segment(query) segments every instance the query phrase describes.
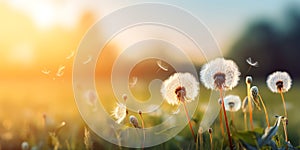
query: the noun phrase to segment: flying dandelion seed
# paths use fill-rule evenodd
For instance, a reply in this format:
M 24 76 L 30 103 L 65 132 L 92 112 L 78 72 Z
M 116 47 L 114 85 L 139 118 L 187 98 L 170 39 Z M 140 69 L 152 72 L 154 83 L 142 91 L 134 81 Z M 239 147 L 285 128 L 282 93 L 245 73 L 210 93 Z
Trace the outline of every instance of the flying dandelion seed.
M 91 56 L 88 56 L 87 60 L 86 60 L 82 63 L 85 65 L 91 62 L 92 58 Z
M 246 62 L 252 67 L 259 67 L 259 65 L 258 61 L 256 61 L 254 62 L 251 57 L 250 57 L 246 59 Z
M 161 89 L 161 93 L 163 97 L 169 104 L 174 105 L 179 105 L 180 103 L 179 99 L 178 101 L 178 96 L 176 92 L 177 92 L 180 90 L 180 86 L 183 91 L 184 88 L 185 93 L 184 97 L 186 102 L 190 102 L 194 100 L 198 94 L 199 90 L 199 83 L 192 74 L 188 73 L 175 73 L 166 80 L 163 83 Z
M 225 97 L 224 100 L 225 106 L 225 110 L 234 112 L 238 111 L 241 107 L 241 100 L 239 96 L 233 95 L 229 95 Z
M 132 76 L 132 80 L 129 84 L 129 85 L 131 88 L 135 86 L 137 84 L 138 80 L 138 78 L 134 76 L 133 78 Z
M 69 60 L 70 59 L 74 56 L 75 52 L 74 51 L 70 51 L 72 52 L 65 58 Z
M 201 80 L 205 87 L 212 90 L 219 90 L 220 87 L 224 90 L 230 90 L 236 86 L 238 84 L 240 73 L 236 64 L 231 60 L 226 60 L 223 58 L 217 58 L 205 64 L 202 68 L 200 72 L 200 74 Z
M 160 69 L 162 69 L 164 71 L 168 71 L 168 66 L 164 65 L 162 61 L 160 60 L 156 61 L 156 62 Z
M 41 72 L 46 75 L 48 75 L 52 72 L 50 70 L 45 67 L 44 67 L 42 71 Z
M 117 105 L 114 110 L 113 109 L 112 115 L 116 120 L 116 121 L 119 125 L 125 118 L 127 114 L 127 110 L 125 105 L 121 103 L 122 104 L 117 103 Z
M 61 67 L 60 65 L 57 71 L 56 76 L 59 77 L 63 76 L 65 68 L 66 67 L 62 65 Z

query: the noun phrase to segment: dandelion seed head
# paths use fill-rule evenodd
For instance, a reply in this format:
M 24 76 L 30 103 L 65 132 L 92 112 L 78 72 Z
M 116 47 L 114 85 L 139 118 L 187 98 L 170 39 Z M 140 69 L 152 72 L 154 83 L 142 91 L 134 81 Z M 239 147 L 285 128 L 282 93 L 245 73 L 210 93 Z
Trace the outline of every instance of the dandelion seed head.
M 286 92 L 290 89 L 292 84 L 292 80 L 290 76 L 287 72 L 277 71 L 269 75 L 266 82 L 267 82 L 268 87 L 272 92 L 277 93 L 282 92 Z
M 246 81 L 245 79 L 246 84 L 251 84 L 253 80 L 251 76 L 246 76 Z
M 238 111 L 241 107 L 241 100 L 239 96 L 233 95 L 229 95 L 225 97 L 224 100 L 225 110 L 234 112 Z
M 184 98 L 185 101 L 189 102 L 195 99 L 198 94 L 199 90 L 199 83 L 192 74 L 188 73 L 175 73 L 166 80 L 163 83 L 161 87 L 161 93 L 163 97 L 169 104 L 174 105 L 178 105 L 180 102 L 178 98 Z
M 218 90 L 222 88 L 224 90 L 230 90 L 236 86 L 238 84 L 240 73 L 236 64 L 231 60 L 226 60 L 223 58 L 217 58 L 205 64 L 202 68 L 200 72 L 201 80 L 205 87 L 212 90 Z
M 112 115 L 116 120 L 117 118 L 116 122 L 119 124 L 124 120 L 127 114 L 127 110 L 125 105 L 121 103 L 120 104 L 118 103 L 114 110 L 113 109 Z

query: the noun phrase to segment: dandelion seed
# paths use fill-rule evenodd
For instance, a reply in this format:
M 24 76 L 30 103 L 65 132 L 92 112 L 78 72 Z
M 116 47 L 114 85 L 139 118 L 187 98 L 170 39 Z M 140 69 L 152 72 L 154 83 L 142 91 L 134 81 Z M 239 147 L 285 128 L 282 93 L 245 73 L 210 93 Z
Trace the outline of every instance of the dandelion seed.
M 217 58 L 205 64 L 202 68 L 200 72 L 201 80 L 205 87 L 212 90 L 218 90 L 221 88 L 224 90 L 230 90 L 236 86 L 238 84 L 240 73 L 236 64 L 231 60 L 226 60 L 223 58 Z
M 241 107 L 241 100 L 239 96 L 233 95 L 229 95 L 225 97 L 224 100 L 225 106 L 225 110 L 234 112 L 238 111 Z
M 141 128 L 139 125 L 138 120 L 135 116 L 131 115 L 129 118 L 130 123 L 136 128 Z
M 117 118 L 116 122 L 119 124 L 124 120 L 127 114 L 127 110 L 125 105 L 121 103 L 122 104 L 117 103 L 117 105 L 114 110 L 113 109 L 112 115 L 116 120 Z
M 226 113 L 223 96 L 223 91 L 230 90 L 236 86 L 238 84 L 240 73 L 236 64 L 231 60 L 226 60 L 223 58 L 217 58 L 205 64 L 202 68 L 200 72 L 200 74 L 201 80 L 205 87 L 212 90 L 218 90 L 220 94 L 220 99 L 222 99 L 222 107 L 221 107 L 223 111 L 225 120 L 228 139 L 229 141 L 230 149 L 233 150 L 233 146 L 230 132 Z
M 59 77 L 63 76 L 65 68 L 66 67 L 62 65 L 61 67 L 60 65 L 57 71 L 56 76 Z
M 162 69 L 164 71 L 168 71 L 168 66 L 164 65 L 161 60 L 160 60 L 156 61 L 156 62 L 160 69 Z
M 41 72 L 46 75 L 48 75 L 52 72 L 50 70 L 45 67 L 44 67 L 42 71 Z
M 189 102 L 194 100 L 198 94 L 199 88 L 199 83 L 195 78 L 194 76 L 189 73 L 175 73 L 166 80 L 163 83 L 161 89 L 161 93 L 163 97 L 169 104 L 174 105 L 179 105 L 180 103 L 179 99 L 177 98 L 184 97 L 186 102 Z
M 88 56 L 87 60 L 86 60 L 82 63 L 85 65 L 91 62 L 92 61 L 92 57 L 90 56 Z
M 247 60 L 246 58 L 246 61 L 250 66 L 255 67 L 259 67 L 259 65 L 257 61 L 253 62 L 252 58 L 250 56 Z
M 70 59 L 74 56 L 75 52 L 74 51 L 70 51 L 72 52 L 66 57 L 66 59 Z
M 137 84 L 138 80 L 138 78 L 134 76 L 133 78 L 132 76 L 132 80 L 129 84 L 129 85 L 131 88 L 135 86 Z
M 182 105 L 183 104 L 185 112 L 188 122 L 190 130 L 194 138 L 195 143 L 197 139 L 194 133 L 191 122 L 189 121 L 191 120 L 186 107 L 186 102 L 190 102 L 194 100 L 198 94 L 199 88 L 199 84 L 198 82 L 192 74 L 188 73 L 175 73 L 166 80 L 163 83 L 161 89 L 161 93 L 163 97 L 169 104 L 174 105 L 179 105 L 181 101 Z
M 28 142 L 24 141 L 25 142 L 22 142 L 21 146 L 22 150 L 29 150 L 29 146 Z

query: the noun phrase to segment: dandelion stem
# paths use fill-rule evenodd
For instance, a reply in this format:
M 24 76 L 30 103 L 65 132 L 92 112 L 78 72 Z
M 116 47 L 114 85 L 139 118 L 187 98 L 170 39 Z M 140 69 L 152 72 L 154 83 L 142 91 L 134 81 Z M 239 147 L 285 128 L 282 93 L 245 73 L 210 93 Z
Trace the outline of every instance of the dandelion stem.
M 268 128 L 270 128 L 269 119 L 268 115 L 267 110 L 263 101 L 262 97 L 261 97 L 259 93 L 258 96 L 262 104 L 265 114 L 267 124 Z
M 288 142 L 288 137 L 287 130 L 286 117 L 283 121 L 283 125 L 285 136 L 285 141 Z
M 228 121 L 225 108 L 224 100 L 222 90 L 222 88 L 219 89 L 220 93 L 220 97 L 222 101 L 222 107 L 224 115 L 226 128 L 228 136 L 229 143 L 230 147 L 231 150 L 233 150 L 233 146 L 232 142 L 231 135 L 229 128 Z
M 190 130 L 194 139 L 195 144 L 196 143 L 196 139 L 197 140 L 193 130 L 192 125 L 190 120 L 191 120 L 188 113 L 188 110 L 187 110 L 185 102 L 183 102 L 184 110 L 185 108 L 186 117 L 187 117 Z
M 287 114 L 285 101 L 282 90 L 279 91 L 280 93 L 283 104 L 284 108 L 285 117 L 288 118 L 288 115 Z
M 200 150 L 204 149 L 204 148 L 203 145 L 204 147 L 203 142 L 203 130 L 201 126 L 198 131 L 199 138 L 200 144 Z
M 248 130 L 247 121 L 247 112 L 243 112 L 244 114 L 244 122 L 245 130 Z
M 213 140 L 212 133 L 212 129 L 210 127 L 209 132 L 210 140 L 211 150 L 213 150 Z
M 253 119 L 252 110 L 253 112 L 252 107 L 252 102 L 250 94 L 250 83 L 246 83 L 247 85 L 247 93 L 248 103 L 249 109 L 250 127 L 252 131 L 254 129 L 253 124 Z
M 142 149 L 144 149 L 145 137 L 145 131 L 144 120 L 141 112 L 139 112 L 139 115 L 141 119 L 142 125 L 143 134 L 143 138 Z
M 223 110 L 222 106 L 219 112 L 219 115 L 220 125 L 222 136 L 225 137 L 225 134 L 223 125 L 222 112 L 222 108 Z
M 230 113 L 231 120 L 233 124 L 234 116 L 234 115 L 232 111 Z

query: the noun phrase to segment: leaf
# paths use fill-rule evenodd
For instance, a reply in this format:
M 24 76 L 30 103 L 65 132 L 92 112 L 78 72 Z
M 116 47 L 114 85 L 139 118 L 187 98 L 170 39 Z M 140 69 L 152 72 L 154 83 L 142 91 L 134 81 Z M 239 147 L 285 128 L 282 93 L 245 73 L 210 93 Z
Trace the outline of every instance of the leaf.
M 258 133 L 257 133 L 253 131 L 237 131 L 233 133 L 233 138 L 238 140 L 241 141 L 242 141 L 250 145 L 255 146 L 257 145 L 257 141 Z

